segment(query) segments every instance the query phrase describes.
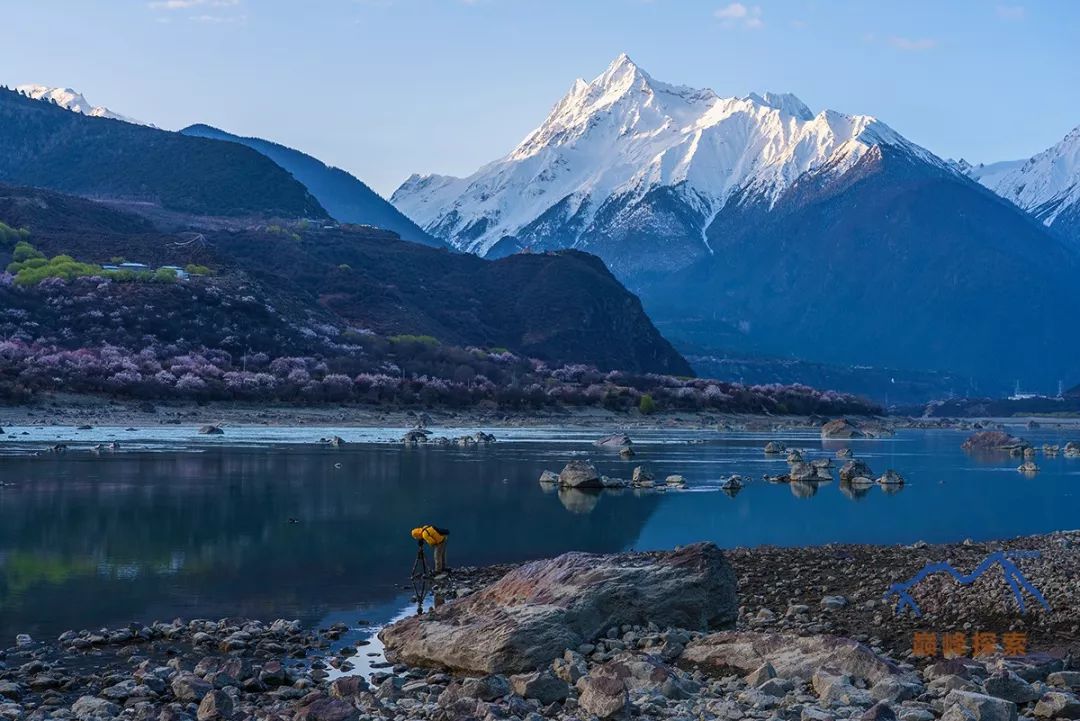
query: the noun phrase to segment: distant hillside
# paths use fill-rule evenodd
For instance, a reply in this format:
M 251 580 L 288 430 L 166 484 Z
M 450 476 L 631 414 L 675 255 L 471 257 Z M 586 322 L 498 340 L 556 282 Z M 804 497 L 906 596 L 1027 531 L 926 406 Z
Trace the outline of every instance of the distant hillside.
M 867 154 L 840 179 L 824 174 L 803 176 L 772 205 L 753 197 L 731 203 L 711 224 L 707 235 L 714 254 L 680 272 L 647 282 L 640 293 L 650 313 L 673 340 L 707 346 L 721 336 L 727 347 L 763 355 L 791 355 L 814 362 L 947 371 L 958 376 L 1002 381 L 1020 379 L 1028 386 L 1048 387 L 1080 377 L 1080 342 L 1072 331 L 1077 309 L 1075 289 L 1080 262 L 1076 253 L 1045 231 L 1034 219 L 967 179 L 883 146 Z
M 191 317 L 166 329 L 169 343 L 184 337 L 207 344 L 243 343 L 245 338 L 278 339 L 256 349 L 274 353 L 309 353 L 320 345 L 299 330 L 313 327 L 330 342 L 349 327 L 388 337 L 398 335 L 432 336 L 444 345 L 501 348 L 556 364 L 583 363 L 607 369 L 692 375 L 689 365 L 654 328 L 637 299 L 617 281 L 597 258 L 577 252 L 543 255 L 521 255 L 495 262 L 403 241 L 388 232 L 361 228 L 284 227 L 269 225 L 259 230 L 178 235 L 161 233 L 139 218 L 78 198 L 53 192 L 0 185 L 0 220 L 13 228 L 29 228 L 31 243 L 49 257 L 64 254 L 85 262 L 105 264 L 118 257 L 152 266 L 197 264 L 211 267 L 221 288 L 253 299 L 234 306 L 237 316 L 224 322 L 216 316 L 195 334 L 201 310 L 193 306 L 187 311 Z M 122 325 L 131 329 L 152 325 L 134 305 Z M 125 297 L 141 297 L 157 315 L 160 309 L 149 299 L 154 290 L 125 291 Z M 111 343 L 131 343 L 125 331 L 115 327 Z M 0 244 L 0 269 L 7 265 L 11 248 Z M 110 341 L 109 331 L 94 330 L 95 342 Z M 179 304 L 173 291 L 167 304 Z
M 431 335 L 448 344 L 507 348 L 521 354 L 553 362 L 584 362 L 605 369 L 693 375 L 689 365 L 658 332 L 642 309 L 640 301 L 616 280 L 597 257 L 574 251 L 532 255 L 518 255 L 492 262 L 472 255 L 432 250 L 412 243 L 398 242 L 386 234 L 320 229 L 306 232 L 301 243 L 279 235 L 232 233 L 214 237 L 215 246 L 229 261 L 268 285 L 311 298 L 347 322 L 388 335 L 403 333 Z
M 197 124 L 180 131 L 184 135 L 238 143 L 253 149 L 272 160 L 290 173 L 305 186 L 334 219 L 343 223 L 371 225 L 395 232 L 403 239 L 435 247 L 445 247 L 444 243 L 433 238 L 360 180 L 343 170 L 326 165 L 318 159 L 282 145 L 257 138 L 241 137 L 204 124 Z
M 199 215 L 327 218 L 326 211 L 301 183 L 263 155 L 244 146 L 188 136 L 104 118 L 91 117 L 69 111 L 49 102 L 32 100 L 10 90 L 0 89 L 0 181 L 47 188 L 89 197 L 153 203 L 171 211 Z

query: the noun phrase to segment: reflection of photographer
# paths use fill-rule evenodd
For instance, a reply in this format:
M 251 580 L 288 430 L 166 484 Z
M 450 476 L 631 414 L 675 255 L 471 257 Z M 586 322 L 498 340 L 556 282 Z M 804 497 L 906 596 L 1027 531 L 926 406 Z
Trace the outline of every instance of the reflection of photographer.
M 423 544 L 426 543 L 432 547 L 434 558 L 434 575 L 443 574 L 449 570 L 446 566 L 446 544 L 450 530 L 430 525 L 425 525 L 412 530 L 411 535 L 418 543 L 418 552 L 422 557 L 423 551 Z

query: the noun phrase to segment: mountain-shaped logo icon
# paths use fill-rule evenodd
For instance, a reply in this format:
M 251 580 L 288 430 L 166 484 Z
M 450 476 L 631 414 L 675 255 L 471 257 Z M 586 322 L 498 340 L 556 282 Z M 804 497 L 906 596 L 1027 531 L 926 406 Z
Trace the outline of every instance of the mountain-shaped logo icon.
M 1022 613 L 1026 610 L 1024 591 L 1030 594 L 1046 611 L 1051 611 L 1051 607 L 1041 592 L 1024 575 L 1014 562 L 1014 559 L 1041 557 L 1039 551 L 999 551 L 989 555 L 969 574 L 963 574 L 946 562 L 930 563 L 907 581 L 891 584 L 883 599 L 888 602 L 894 596 L 899 600 L 895 610 L 897 615 L 906 608 L 911 610 L 916 617 L 921 617 L 923 611 L 909 593 L 915 586 L 929 576 L 938 573 L 947 573 L 962 585 L 970 585 L 988 571 L 997 566 L 1001 567 L 1006 581 Z

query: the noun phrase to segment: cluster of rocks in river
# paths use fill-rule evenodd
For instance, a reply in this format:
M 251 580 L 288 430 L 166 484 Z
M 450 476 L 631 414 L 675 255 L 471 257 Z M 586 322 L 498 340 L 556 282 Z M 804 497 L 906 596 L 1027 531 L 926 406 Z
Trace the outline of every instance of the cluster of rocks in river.
M 1080 652 L 1080 533 L 1072 532 L 992 544 L 897 547 L 835 546 L 801 549 L 738 549 L 725 553 L 706 543 L 667 552 L 601 556 L 577 553 L 515 567 L 463 569 L 455 574 L 459 598 L 381 631 L 389 662 L 366 678 L 357 675 L 331 678 L 328 671 L 348 668 L 348 648 L 333 648 L 345 626 L 306 632 L 297 622 L 207 621 L 146 625 L 104 632 L 65 634 L 50 648 L 24 637 L 0 659 L 0 719 L 235 721 L 248 718 L 289 721 L 451 720 L 518 721 L 642 718 L 805 721 L 856 719 L 868 721 L 1004 721 L 1080 719 L 1080 675 L 1068 651 Z M 1026 577 L 1043 591 L 1055 611 L 1020 614 L 1003 607 L 1005 580 L 988 574 L 970 587 L 931 578 L 916 593 L 924 618 L 893 617 L 881 591 L 930 560 L 947 560 L 960 568 L 973 568 L 991 549 L 1038 549 L 1041 556 L 1020 561 Z M 912 653 L 910 632 L 919 628 L 947 631 L 1024 629 L 1034 652 L 1016 657 L 916 658 Z
M 762 479 L 775 483 L 806 484 L 828 483 L 834 480 L 832 473 L 833 463 L 830 457 L 805 459 L 802 451 L 788 448 L 780 441 L 770 441 L 764 448 L 765 455 L 778 455 L 785 452 L 789 473 L 776 475 L 764 474 Z M 850 448 L 840 448 L 836 453 L 837 459 L 844 459 L 845 463 L 839 470 L 839 476 L 843 488 L 856 491 L 864 490 L 876 484 L 888 489 L 897 489 L 905 484 L 905 480 L 901 474 L 893 469 L 888 469 L 875 479 L 875 475 L 866 462 L 855 458 Z
M 594 465 L 587 461 L 574 459 L 568 462 L 559 473 L 548 470 L 543 471 L 538 479 L 542 486 L 581 491 L 595 491 L 605 489 L 621 489 L 626 488 L 662 490 L 666 488 L 679 489 L 686 487 L 686 479 L 680 474 L 669 474 L 662 483 L 658 483 L 651 470 L 646 466 L 637 466 L 633 469 L 630 480 L 610 477 L 600 474 Z
M 1033 474 L 1038 472 L 1039 468 L 1035 461 L 1037 453 L 1036 447 L 1024 440 L 999 429 L 978 431 L 966 439 L 962 445 L 963 450 L 974 453 L 1006 453 L 1014 457 L 1022 457 L 1023 461 L 1017 468 L 1020 473 Z M 1041 449 L 1045 457 L 1054 458 L 1061 452 L 1067 458 L 1080 458 L 1080 443 L 1071 441 L 1063 446 L 1044 444 Z
M 433 432 L 421 426 L 408 431 L 401 439 L 402 445 L 414 447 L 422 445 L 428 445 L 440 447 L 447 447 L 451 446 L 466 447 L 486 446 L 496 441 L 495 435 L 480 431 L 470 435 L 463 435 L 451 438 L 443 436 L 433 436 Z

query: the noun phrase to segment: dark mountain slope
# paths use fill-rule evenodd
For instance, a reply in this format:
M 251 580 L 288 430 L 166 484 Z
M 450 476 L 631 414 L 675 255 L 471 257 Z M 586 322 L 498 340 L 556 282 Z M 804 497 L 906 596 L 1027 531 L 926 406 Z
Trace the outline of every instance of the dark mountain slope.
M 555 362 L 583 362 L 602 368 L 693 375 L 688 364 L 655 329 L 635 296 L 625 290 L 596 257 L 574 251 L 535 255 L 518 255 L 495 261 L 400 242 L 386 234 L 336 230 L 311 230 L 298 243 L 287 238 L 240 233 L 214 238 L 218 251 L 262 281 L 307 296 L 349 322 L 383 334 L 406 333 L 431 335 L 448 344 L 507 348 L 525 355 Z
M 827 170 L 797 181 L 771 211 L 752 201 L 731 203 L 707 231 L 716 255 L 672 277 L 651 282 L 642 294 L 651 312 L 673 338 L 707 339 L 709 327 L 742 329 L 735 341 L 743 350 L 795 356 L 813 361 L 911 368 L 931 368 L 990 378 L 1022 378 L 1026 383 L 1048 383 L 1080 375 L 1080 341 L 1071 331 L 1078 305 L 1074 289 L 1078 257 L 1024 213 L 968 180 L 886 148 L 875 148 L 837 181 Z
M 223 345 L 219 336 L 231 336 L 234 343 L 246 338 L 276 339 L 280 345 L 256 348 L 273 354 L 308 352 L 299 329 L 322 326 L 359 327 L 387 336 L 406 334 L 433 336 L 446 345 L 502 348 L 555 363 L 586 363 L 600 368 L 693 375 L 689 366 L 652 325 L 636 297 L 624 289 L 597 258 L 576 252 L 542 255 L 519 255 L 496 262 L 402 241 L 389 232 L 366 228 L 259 230 L 180 235 L 161 233 L 142 220 L 83 199 L 46 191 L 0 185 L 0 222 L 30 229 L 30 241 L 48 256 L 68 254 L 83 262 L 106 263 L 116 256 L 151 266 L 201 264 L 218 271 L 214 282 L 230 301 L 206 300 L 201 292 L 188 298 L 190 317 L 154 332 L 165 341 L 201 337 L 203 343 Z M 129 316 L 122 322 L 132 329 L 152 326 L 164 306 L 182 315 L 185 294 L 182 288 L 118 287 L 119 303 L 134 309 L 152 307 L 149 320 Z M 226 320 L 207 309 L 227 308 L 231 302 L 236 317 Z M 0 244 L 0 270 L 9 262 L 11 248 Z M 109 335 L 94 331 L 93 342 L 108 342 Z M 237 296 L 254 299 L 238 304 Z
M 193 137 L 113 120 L 84 116 L 46 102 L 30 100 L 12 91 L 0 89 L 0 181 L 42 187 L 95 198 L 147 202 L 175 211 L 199 215 L 326 218 L 326 212 L 298 181 L 262 154 L 240 145 Z
M 311 156 L 279 144 L 257 138 L 241 137 L 204 124 L 197 124 L 180 131 L 183 135 L 227 141 L 250 147 L 265 156 L 290 173 L 306 187 L 335 220 L 344 223 L 372 225 L 395 232 L 403 239 L 435 247 L 445 247 L 444 243 L 430 236 L 360 180 L 343 170 L 328 166 Z

